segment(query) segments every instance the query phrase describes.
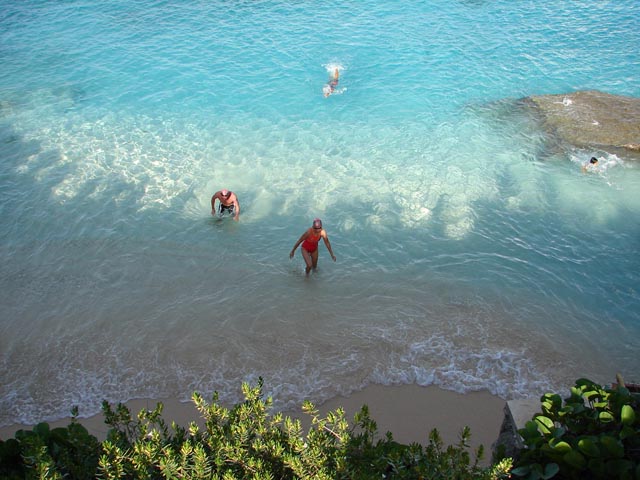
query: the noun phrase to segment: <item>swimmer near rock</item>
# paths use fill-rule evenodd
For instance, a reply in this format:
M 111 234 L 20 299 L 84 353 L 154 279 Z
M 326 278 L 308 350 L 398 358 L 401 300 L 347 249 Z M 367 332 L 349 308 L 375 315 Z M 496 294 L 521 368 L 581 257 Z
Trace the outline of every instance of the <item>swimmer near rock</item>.
M 566 94 L 533 96 L 525 98 L 525 103 L 533 107 L 541 117 L 543 126 L 548 132 L 563 142 L 576 147 L 602 150 L 621 155 L 630 160 L 640 160 L 640 98 L 621 96 L 593 90 L 591 91 L 580 91 Z

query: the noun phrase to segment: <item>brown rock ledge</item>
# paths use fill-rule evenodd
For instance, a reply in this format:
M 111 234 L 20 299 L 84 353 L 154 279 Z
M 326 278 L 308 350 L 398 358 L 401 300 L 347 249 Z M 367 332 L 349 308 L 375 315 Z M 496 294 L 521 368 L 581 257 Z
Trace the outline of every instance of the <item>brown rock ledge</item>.
M 595 148 L 622 155 L 628 159 L 640 160 L 640 98 L 613 95 L 594 90 L 564 94 L 531 96 L 524 99 L 525 103 L 534 107 L 542 120 L 543 127 L 560 140 L 579 148 Z

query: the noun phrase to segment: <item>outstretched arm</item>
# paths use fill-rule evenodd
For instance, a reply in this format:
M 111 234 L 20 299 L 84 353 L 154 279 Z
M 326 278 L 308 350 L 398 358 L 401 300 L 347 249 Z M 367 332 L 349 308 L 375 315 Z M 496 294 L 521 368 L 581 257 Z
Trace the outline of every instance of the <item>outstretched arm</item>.
M 215 207 L 215 201 L 217 197 L 217 193 L 213 195 L 211 199 L 211 206 L 212 212 L 211 210 L 212 215 L 214 215 L 216 214 Z
M 336 258 L 332 250 L 332 248 L 327 234 L 323 230 L 323 238 L 325 245 L 329 252 L 334 262 L 336 261 Z
M 294 246 L 290 253 L 290 258 L 293 258 L 295 251 L 302 242 L 306 239 L 309 234 L 309 232 L 308 230 L 303 233 Z
M 234 197 L 234 201 L 233 201 L 235 216 L 234 214 L 234 219 L 237 220 L 238 220 L 240 211 L 240 205 L 238 199 L 237 201 L 237 197 Z

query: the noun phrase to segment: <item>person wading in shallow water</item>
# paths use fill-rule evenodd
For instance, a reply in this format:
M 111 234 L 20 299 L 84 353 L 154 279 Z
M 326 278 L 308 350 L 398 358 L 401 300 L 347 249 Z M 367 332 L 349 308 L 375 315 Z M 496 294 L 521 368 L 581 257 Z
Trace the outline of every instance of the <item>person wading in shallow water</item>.
M 308 275 L 312 269 L 316 269 L 318 261 L 318 244 L 321 238 L 335 263 L 336 259 L 334 254 L 326 232 L 322 226 L 322 221 L 317 217 L 313 222 L 312 227 L 305 231 L 297 241 L 290 253 L 290 258 L 293 258 L 296 250 L 301 243 L 302 245 L 301 252 L 306 264 L 305 273 Z
M 224 189 L 217 192 L 212 196 L 211 201 L 212 215 L 216 216 L 215 202 L 216 198 L 219 202 L 219 212 L 220 216 L 226 213 L 234 215 L 234 220 L 237 221 L 240 213 L 240 206 L 236 195 L 229 190 Z

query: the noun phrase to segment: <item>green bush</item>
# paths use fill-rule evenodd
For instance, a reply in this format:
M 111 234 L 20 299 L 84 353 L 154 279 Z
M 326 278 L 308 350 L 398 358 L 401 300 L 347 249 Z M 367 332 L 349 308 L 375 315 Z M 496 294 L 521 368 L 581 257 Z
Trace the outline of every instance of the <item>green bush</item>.
M 353 427 L 346 420 L 341 408 L 322 417 L 310 402 L 303 405 L 303 411 L 310 417 L 311 425 L 305 435 L 300 422 L 278 413 L 271 415 L 271 398 L 263 399 L 261 379 L 257 386 L 243 385 L 244 401 L 229 409 L 219 406 L 217 393 L 209 404 L 198 394 L 193 394 L 193 400 L 204 421 L 202 427 L 193 422 L 186 428 L 173 424 L 169 427 L 162 417 L 162 403 L 152 411 L 142 410 L 134 419 L 125 405 L 119 404 L 114 408 L 107 402 L 102 403 L 105 422 L 110 428 L 106 440 L 101 444 L 73 420 L 67 429 L 49 430 L 48 425 L 40 424 L 30 432 L 17 432 L 14 439 L 0 443 L 0 477 L 12 478 L 189 479 L 367 479 L 371 478 L 416 479 L 506 479 L 512 463 L 509 458 L 487 469 L 477 466 L 483 450 L 475 451 L 475 461 L 471 462 L 468 443 L 470 432 L 465 428 L 457 445 L 444 447 L 437 430 L 430 432 L 428 445 L 404 445 L 394 441 L 391 432 L 378 439 L 376 422 L 371 419 L 366 406 L 355 416 Z
M 571 395 L 563 401 L 558 394 L 546 394 L 541 397 L 542 413 L 534 416 L 519 432 L 525 443 L 512 474 L 532 480 L 556 478 L 579 479 L 601 479 L 608 478 L 640 480 L 640 431 L 639 398 L 623 385 L 612 388 L 605 388 L 587 379 L 579 379 L 571 389 Z
M 77 412 L 75 408 L 72 412 L 72 422 L 65 428 L 59 428 L 51 429 L 47 423 L 41 423 L 37 425 L 30 431 L 21 430 L 15 433 L 15 438 L 0 442 L 0 478 L 14 479 L 33 478 L 56 478 L 94 479 L 100 453 L 100 444 L 96 438 L 88 433 L 85 427 L 77 422 Z

